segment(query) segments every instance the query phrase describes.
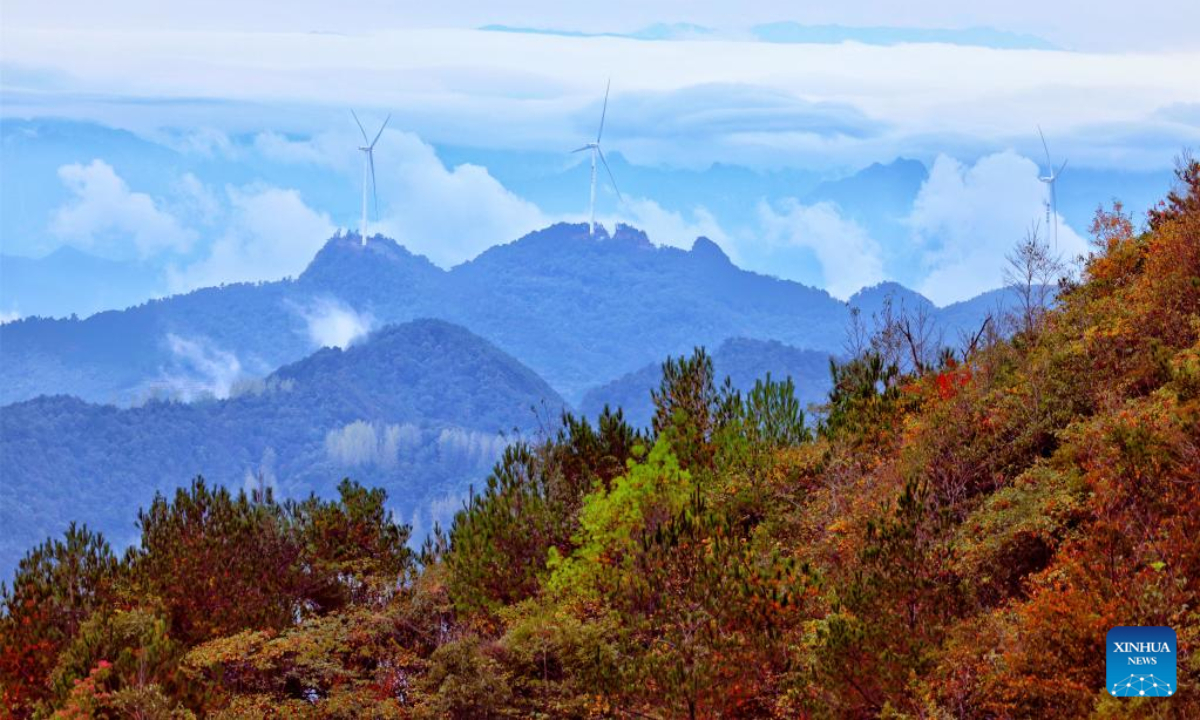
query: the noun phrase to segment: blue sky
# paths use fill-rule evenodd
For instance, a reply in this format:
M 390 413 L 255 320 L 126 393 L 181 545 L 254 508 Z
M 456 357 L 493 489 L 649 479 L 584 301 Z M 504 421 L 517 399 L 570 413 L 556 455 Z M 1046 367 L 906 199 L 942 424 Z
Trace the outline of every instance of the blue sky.
M 357 224 L 360 164 L 349 106 L 374 123 L 394 113 L 379 149 L 380 229 L 446 266 L 549 222 L 586 216 L 586 172 L 565 152 L 593 136 L 605 81 L 614 81 L 605 143 L 626 191 L 624 203 L 603 190 L 598 213 L 607 224 L 623 219 L 646 229 L 655 242 L 688 246 L 697 234 L 709 235 L 743 266 L 824 287 L 840 297 L 880 280 L 897 279 L 944 303 L 998 285 L 1004 254 L 1032 222 L 1044 221 L 1040 123 L 1057 157 L 1071 158 L 1062 196 L 1077 182 L 1070 210 L 1060 207 L 1064 253 L 1083 252 L 1086 208 L 1124 191 L 1142 198 L 1165 187 L 1175 153 L 1200 141 L 1200 48 L 1194 35 L 1200 9 L 1194 2 L 1127 4 L 1083 2 L 1039 3 L 790 3 L 467 3 L 294 3 L 283 13 L 252 3 L 37 3 L 5 2 L 0 61 L 0 117 L 32 123 L 6 125 L 5 152 L 22 142 L 37 165 L 19 201 L 8 177 L 0 188 L 9 217 L 0 222 L 0 250 L 34 257 L 67 243 L 96 254 L 144 264 L 153 293 L 176 291 L 222 281 L 270 279 L 299 271 L 333 228 Z M 909 207 L 884 224 L 832 202 L 804 200 L 814 184 L 899 158 L 919 159 L 930 173 Z M 45 138 L 67 121 L 132 132 L 144 145 L 76 131 L 52 149 Z M 550 30 L 536 33 L 480 30 L 487 25 Z M 730 169 L 771 178 L 760 183 Z

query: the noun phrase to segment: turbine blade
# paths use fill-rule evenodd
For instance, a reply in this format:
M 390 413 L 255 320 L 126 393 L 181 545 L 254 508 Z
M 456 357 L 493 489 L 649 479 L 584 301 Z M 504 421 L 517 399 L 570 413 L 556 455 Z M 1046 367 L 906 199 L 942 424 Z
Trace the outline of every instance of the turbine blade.
M 374 162 L 373 161 L 373 151 L 368 151 L 368 155 L 371 173 L 371 180 L 374 202 L 375 220 L 378 221 L 378 204 L 377 187 Z
M 611 80 L 610 78 L 606 87 L 606 92 L 602 111 L 602 115 L 596 140 L 597 144 L 599 143 L 603 132 L 608 98 L 611 85 Z
M 362 125 L 353 109 L 351 109 L 352 116 L 353 116 L 355 121 L 359 128 L 365 143 L 368 139 L 368 138 Z
M 369 146 L 372 150 L 379 139 L 387 125 L 390 120 L 390 114 L 389 114 L 382 125 L 374 140 L 370 142 Z
M 1058 176 L 1062 173 L 1066 166 L 1068 161 L 1064 159 L 1064 161 L 1055 174 L 1055 175 L 1056 180 Z
M 610 168 L 602 151 L 597 147 L 597 152 L 607 172 L 614 190 L 618 197 L 619 201 L 623 202 L 623 198 L 616 183 L 615 178 Z
M 1045 139 L 1042 130 L 1038 124 L 1039 136 L 1041 137 L 1041 141 L 1043 145 L 1047 161 L 1047 166 L 1049 170 L 1053 170 L 1053 166 Z
M 586 145 L 571 151 L 571 153 L 576 153 L 590 149 L 590 145 Z

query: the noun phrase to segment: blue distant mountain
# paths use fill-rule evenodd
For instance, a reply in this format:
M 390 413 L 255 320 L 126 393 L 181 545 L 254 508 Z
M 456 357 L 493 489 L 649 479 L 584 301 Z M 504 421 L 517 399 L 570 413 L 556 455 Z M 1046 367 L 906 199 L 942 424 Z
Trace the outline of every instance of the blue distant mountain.
M 1025 49 L 1054 50 L 1057 46 L 1037 36 L 985 27 L 950 29 L 879 26 L 807 25 L 789 20 L 755 25 L 749 30 L 749 38 L 760 42 L 806 44 L 837 44 L 848 42 L 887 46 L 900 44 L 933 43 L 983 47 L 998 49 Z M 687 23 L 659 23 L 637 30 L 622 32 L 599 32 L 492 24 L 479 27 L 484 31 L 582 38 L 605 37 L 644 40 L 744 39 L 744 34 L 737 32 L 721 32 L 714 28 Z
M 745 393 L 752 388 L 757 380 L 764 379 L 768 374 L 775 380 L 792 379 L 797 396 L 803 406 L 824 402 L 831 384 L 829 363 L 832 353 L 798 349 L 773 340 L 755 340 L 743 338 L 731 338 L 710 351 L 718 384 L 728 377 L 735 388 Z M 662 363 L 653 363 L 588 391 L 580 403 L 580 412 L 589 418 L 598 415 L 604 407 L 621 408 L 628 421 L 637 427 L 648 427 L 654 414 L 651 391 L 659 389 Z
M 884 26 L 868 27 L 856 27 L 837 25 L 807 25 L 795 22 L 775 22 L 753 26 L 751 32 L 755 38 L 763 42 L 810 44 L 836 44 L 848 42 L 885 46 L 916 43 L 933 43 L 985 47 L 999 49 L 1021 49 L 1054 50 L 1057 46 L 1041 38 L 1032 35 L 999 30 L 986 27 L 954 29 L 888 27 Z
M 86 316 L 105 309 L 128 307 L 165 292 L 156 271 L 136 262 L 111 260 L 98 257 L 69 246 L 63 246 L 41 259 L 0 254 L 0 312 L 16 313 L 22 316 L 64 317 L 74 314 Z
M 586 225 L 559 224 L 493 248 L 448 272 L 378 235 L 364 247 L 356 235 L 331 238 L 300 277 L 283 281 L 208 288 L 82 319 L 25 319 L 0 326 L 0 355 L 7 381 L 0 390 L 0 402 L 10 403 L 44 394 L 71 394 L 90 401 L 130 404 L 186 383 L 211 384 L 263 376 L 312 352 L 322 340 L 312 330 L 313 314 L 331 303 L 375 326 L 423 317 L 441 318 L 471 329 L 528 365 L 570 401 L 578 401 L 589 388 L 697 346 L 716 347 L 731 337 L 770 340 L 821 353 L 841 352 L 850 307 L 819 289 L 738 269 L 714 243 L 700 237 L 690 250 L 654 246 L 642 232 L 620 225 L 611 236 L 602 228 L 590 239 Z M 972 312 L 956 313 L 954 325 L 975 323 Z
M 0 414 L 0 523 L 0 577 L 8 577 L 23 551 L 45 537 L 60 534 L 70 520 L 84 521 L 121 545 L 135 535 L 136 508 L 147 505 L 156 491 L 169 492 L 198 474 L 232 488 L 261 479 L 289 498 L 329 493 L 345 475 L 387 489 L 397 514 L 406 521 L 414 516 L 429 529 L 428 507 L 441 501 L 445 514 L 454 512 L 469 483 L 483 477 L 513 433 L 533 433 L 543 417 L 555 418 L 565 405 L 557 393 L 531 370 L 468 330 L 442 321 L 423 320 L 382 328 L 347 350 L 323 349 L 256 382 L 243 383 L 229 399 L 187 403 L 156 401 L 123 410 L 59 395 L 6 406 Z
M 713 28 L 690 23 L 656 23 L 637 30 L 626 32 L 594 32 L 559 29 L 513 26 L 498 24 L 483 25 L 479 29 L 483 31 L 557 36 L 564 37 L 608 37 L 641 40 L 671 40 L 702 39 L 715 36 L 716 32 Z
M 860 290 L 847 300 L 847 304 L 859 310 L 864 320 L 868 320 L 882 313 L 889 302 L 897 312 L 902 308 L 912 311 L 938 312 L 936 306 L 924 296 L 897 283 L 888 281 Z
M 474 260 L 446 272 L 385 238 L 373 237 L 364 249 L 355 235 L 332 238 L 298 279 L 209 288 L 83 319 L 26 319 L 0 326 L 0 351 L 9 380 L 0 391 L 0 401 L 11 402 L 48 394 L 72 394 L 96 402 L 129 401 L 142 397 L 166 376 L 179 377 L 211 366 L 216 358 L 248 375 L 263 375 L 314 350 L 305 315 L 311 307 L 332 299 L 379 324 L 436 316 L 471 328 L 530 366 L 567 397 L 577 399 L 586 388 L 699 344 L 712 346 L 736 336 L 778 339 L 803 348 L 828 349 L 839 344 L 847 307 L 823 291 L 737 269 L 714 243 L 700 238 L 690 251 L 654 246 L 643 233 L 621 225 L 612 236 L 602 230 L 590 239 L 585 225 L 557 225 L 487 251 Z M 202 362 L 179 356 L 180 339 L 206 350 Z
M 928 176 L 927 169 L 920 161 L 904 158 L 898 158 L 888 164 L 874 163 L 848 177 L 822 182 L 802 196 L 802 200 L 808 204 L 825 201 L 837 203 L 851 218 L 868 223 L 874 218 L 885 218 L 891 220 L 899 220 L 907 216 L 911 211 L 913 203 Z

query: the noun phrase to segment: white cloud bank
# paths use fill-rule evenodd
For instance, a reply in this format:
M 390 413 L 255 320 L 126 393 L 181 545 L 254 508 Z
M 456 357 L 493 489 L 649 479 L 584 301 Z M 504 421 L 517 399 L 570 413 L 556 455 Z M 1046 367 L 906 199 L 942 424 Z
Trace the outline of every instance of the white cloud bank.
M 133 192 L 108 162 L 96 159 L 88 164 L 69 164 L 58 168 L 58 176 L 74 197 L 55 212 L 50 225 L 51 232 L 66 241 L 88 249 L 101 248 L 110 249 L 131 239 L 139 255 L 144 258 L 165 250 L 186 252 L 197 238 L 194 232 L 182 226 L 175 216 L 163 209 L 147 193 Z
M 551 223 L 549 218 L 533 203 L 510 192 L 482 166 L 465 164 L 447 168 L 432 146 L 413 133 L 386 129 L 374 150 L 380 219 L 369 218 L 369 234 L 382 233 L 445 268 L 470 259 L 497 242 L 510 240 Z M 314 165 L 339 170 L 357 183 L 362 174 L 359 156 L 346 151 L 362 141 L 347 133 L 321 133 L 308 140 L 293 140 L 268 132 L 255 138 L 255 147 L 263 155 L 277 162 Z
M 205 257 L 181 268 L 173 267 L 167 272 L 171 290 L 178 292 L 230 282 L 271 280 L 298 275 L 336 229 L 328 215 L 309 208 L 296 190 L 262 186 L 228 189 L 229 217 L 223 233 L 213 242 Z
M 170 291 L 179 292 L 230 282 L 274 280 L 299 274 L 336 228 L 328 215 L 308 206 L 297 191 L 260 184 L 226 188 L 224 194 L 214 192 L 191 173 L 184 173 L 168 192 L 170 200 L 131 190 L 110 164 L 98 158 L 87 164 L 68 164 L 59 168 L 58 176 L 74 196 L 54 212 L 49 231 L 72 245 L 124 256 L 132 252 L 143 259 L 162 254 L 172 258 L 166 274 Z M 217 236 L 205 247 L 200 234 L 180 218 L 186 218 Z M 337 327 L 322 325 L 320 332 L 335 332 Z M 199 245 L 200 258 L 189 255 Z
M 56 112 L 88 116 L 145 131 L 160 125 L 213 127 L 233 135 L 269 128 L 309 134 L 329 125 L 329 107 L 388 107 L 398 112 L 398 123 L 435 143 L 515 149 L 570 148 L 584 126 L 591 133 L 604 77 L 613 76 L 611 145 L 636 162 L 668 162 L 703 167 L 712 162 L 838 168 L 971 139 L 979 150 L 1023 141 L 1033 151 L 1031 107 L 1054 137 L 1079 138 L 1090 129 L 1125 127 L 1143 132 L 1101 144 L 1064 144 L 1057 149 L 1080 164 L 1131 166 L 1162 168 L 1170 159 L 1141 146 L 1150 136 L 1169 137 L 1174 148 L 1196 138 L 1195 126 L 1167 118 L 1152 120 L 1161 108 L 1200 102 L 1200 86 L 1192 79 L 1200 54 L 1196 47 L 1169 52 L 1113 53 L 996 49 L 920 43 L 886 47 L 853 43 L 823 45 L 702 40 L 659 43 L 610 38 L 571 38 L 428 27 L 392 28 L 346 34 L 301 32 L 242 33 L 206 28 L 137 30 L 94 27 L 73 33 L 17 26 L 7 28 L 5 54 L 10 63 L 61 79 L 54 97 L 14 98 L 12 114 L 41 114 L 57 100 Z M 97 97 L 158 100 L 153 114 L 141 104 L 122 106 L 90 100 Z M 703 85 L 725 88 L 687 109 L 688 95 Z M 684 94 L 664 104 L 665 114 L 643 107 L 638 98 L 667 97 Z M 746 94 L 725 105 L 720 100 L 739 85 Z M 201 136 L 196 143 L 204 152 L 214 143 Z M 194 103 L 196 96 L 225 102 Z
M 781 248 L 806 248 L 814 254 L 821 267 L 825 289 L 836 298 L 845 299 L 863 287 L 873 285 L 887 278 L 883 265 L 881 248 L 865 229 L 852 220 L 843 217 L 835 204 L 828 202 L 806 205 L 789 198 L 780 203 L 778 210 L 763 202 L 759 204 L 758 215 L 764 243 Z
M 598 216 L 596 221 L 605 225 L 611 232 L 617 223 L 624 223 L 644 231 L 651 242 L 659 245 L 690 249 L 696 238 L 703 236 L 712 240 L 736 261 L 738 256 L 737 249 L 730 236 L 721 226 L 714 214 L 702 205 L 695 206 L 687 213 L 666 209 L 652 199 L 637 197 L 628 197 L 621 203 L 617 214 Z M 568 218 L 572 222 L 587 222 L 586 214 Z
M 938 157 L 916 199 L 909 219 L 916 249 L 922 256 L 924 278 L 916 289 L 940 305 L 970 298 L 980 292 L 1002 286 L 1005 257 L 1035 223 L 1040 223 L 1041 237 L 1047 238 L 1045 202 L 1048 196 L 1045 184 L 1039 181 L 1037 164 L 1010 151 L 986 156 L 970 167 L 944 155 Z M 1058 217 L 1058 252 L 1066 259 L 1087 252 L 1087 242 Z

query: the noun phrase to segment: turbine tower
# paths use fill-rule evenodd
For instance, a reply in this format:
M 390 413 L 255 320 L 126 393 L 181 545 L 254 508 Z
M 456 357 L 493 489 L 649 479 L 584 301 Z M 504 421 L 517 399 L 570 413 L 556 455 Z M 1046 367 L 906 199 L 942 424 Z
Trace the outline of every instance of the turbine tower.
M 1047 184 L 1049 188 L 1049 201 L 1046 206 L 1047 214 L 1047 227 L 1051 225 L 1051 214 L 1053 214 L 1053 235 L 1055 251 L 1058 249 L 1058 220 L 1055 183 L 1067 165 L 1066 159 L 1059 168 L 1055 170 L 1040 124 L 1038 128 L 1047 160 L 1048 174 L 1044 176 L 1039 176 L 1039 180 Z
M 390 113 L 387 117 L 373 140 L 369 140 L 365 131 L 355 112 L 350 110 L 366 144 L 357 148 L 364 153 L 362 211 L 362 222 L 360 226 L 361 243 L 365 247 L 367 238 L 367 214 L 368 174 L 373 197 L 376 215 L 378 215 L 378 205 L 377 190 L 373 157 L 373 150 L 381 135 L 390 120 Z
M 597 157 L 604 166 L 619 200 L 623 199 L 618 188 L 611 169 L 608 165 L 601 148 L 600 144 L 602 136 L 611 81 L 609 80 L 606 91 L 599 128 L 595 142 L 591 142 L 571 152 L 576 153 L 591 150 L 590 210 L 589 231 L 589 237 L 594 237 Z

